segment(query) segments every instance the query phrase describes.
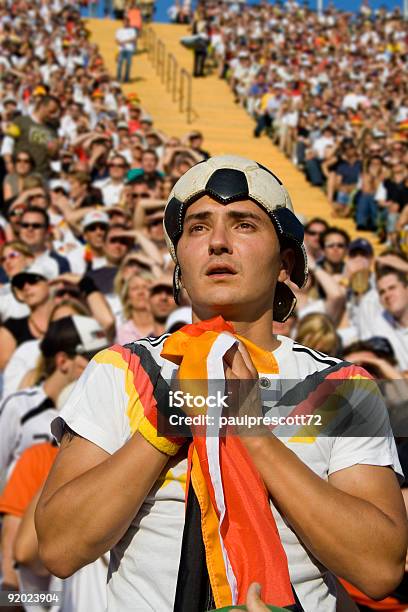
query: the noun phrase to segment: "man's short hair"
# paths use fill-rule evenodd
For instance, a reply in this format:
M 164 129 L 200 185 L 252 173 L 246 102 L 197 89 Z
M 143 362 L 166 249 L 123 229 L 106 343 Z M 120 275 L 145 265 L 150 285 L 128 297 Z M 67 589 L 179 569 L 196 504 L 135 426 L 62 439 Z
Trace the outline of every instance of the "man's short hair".
M 376 272 L 376 284 L 380 280 L 386 276 L 390 275 L 394 275 L 404 286 L 404 287 L 408 286 L 408 275 L 404 271 L 400 270 L 390 267 L 379 267 Z
M 341 235 L 344 239 L 346 244 L 346 246 L 348 246 L 350 242 L 350 237 L 348 233 L 343 229 L 335 226 L 332 226 L 327 229 L 320 237 L 320 244 L 321 248 L 324 248 L 324 246 L 327 236 L 331 235 L 332 234 L 337 234 Z
M 50 225 L 50 221 L 49 216 L 46 210 L 45 209 L 38 206 L 30 206 L 22 213 L 21 218 L 22 220 L 24 216 L 29 213 L 34 213 L 39 214 L 43 217 L 45 226 L 48 229 Z
M 61 107 L 61 102 L 59 98 L 53 95 L 47 94 L 45 95 L 40 97 L 38 102 L 37 104 L 37 108 L 39 108 L 43 106 L 45 106 L 52 102 L 56 104 L 60 109 Z
M 318 223 L 325 226 L 325 231 L 329 230 L 329 225 L 326 220 L 323 219 L 319 217 L 314 217 L 305 224 L 304 227 L 305 232 L 307 232 L 312 225 L 316 223 Z
M 150 148 L 143 151 L 143 155 L 141 156 L 145 156 L 147 154 L 153 155 L 158 163 L 159 159 L 159 158 L 155 150 Z
M 69 175 L 71 179 L 76 180 L 79 184 L 84 185 L 90 185 L 91 183 L 91 177 L 88 173 L 81 171 L 75 171 Z

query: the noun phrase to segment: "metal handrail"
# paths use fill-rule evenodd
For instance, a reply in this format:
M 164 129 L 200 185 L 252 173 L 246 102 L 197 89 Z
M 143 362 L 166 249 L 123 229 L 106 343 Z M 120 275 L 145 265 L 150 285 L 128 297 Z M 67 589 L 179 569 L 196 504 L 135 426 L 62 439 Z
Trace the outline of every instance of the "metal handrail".
M 172 101 L 179 104 L 179 111 L 186 114 L 187 122 L 190 124 L 197 115 L 192 106 L 192 75 L 184 68 L 180 67 L 174 54 L 167 51 L 165 43 L 157 37 L 156 32 L 150 27 L 142 29 L 142 36 L 144 47 L 147 52 L 148 57 L 167 92 L 171 93 Z

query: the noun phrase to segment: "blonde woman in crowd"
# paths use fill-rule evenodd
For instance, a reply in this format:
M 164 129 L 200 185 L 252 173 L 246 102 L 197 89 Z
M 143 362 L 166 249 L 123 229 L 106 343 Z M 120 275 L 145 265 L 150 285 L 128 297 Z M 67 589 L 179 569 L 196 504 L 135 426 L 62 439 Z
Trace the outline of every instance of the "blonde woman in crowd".
M 147 273 L 136 272 L 126 280 L 123 287 L 121 296 L 123 308 L 123 313 L 125 322 L 117 328 L 117 342 L 123 345 L 140 339 L 146 337 L 155 335 L 155 324 L 149 303 L 149 288 L 151 276 Z
M 296 342 L 303 345 L 331 356 L 335 356 L 338 354 L 340 341 L 335 328 L 331 320 L 327 315 L 319 313 L 311 313 L 303 318 L 300 322 L 297 329 Z

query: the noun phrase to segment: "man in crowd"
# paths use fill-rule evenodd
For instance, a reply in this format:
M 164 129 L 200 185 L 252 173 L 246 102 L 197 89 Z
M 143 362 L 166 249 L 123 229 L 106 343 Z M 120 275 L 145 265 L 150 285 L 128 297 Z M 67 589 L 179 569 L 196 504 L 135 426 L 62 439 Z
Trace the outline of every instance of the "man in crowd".
M 387 338 L 392 345 L 399 367 L 403 371 L 408 371 L 408 282 L 406 273 L 390 268 L 385 267 L 378 270 L 376 277 L 376 286 L 380 303 L 376 302 L 372 311 L 372 296 L 367 296 L 367 303 L 362 304 L 358 319 L 359 332 L 361 339 L 367 339 L 374 336 L 381 336 Z
M 8 159 L 13 153 L 17 154 L 21 149 L 29 152 L 35 161 L 35 171 L 47 177 L 51 174 L 50 162 L 58 155 L 59 145 L 57 129 L 61 108 L 60 101 L 54 96 L 46 95 L 40 97 L 32 117 L 24 115 L 16 118 L 13 123 L 9 126 L 6 139 L 3 144 L 2 154 Z
M 230 549 L 220 523 L 208 538 L 206 512 L 221 504 L 197 489 L 199 463 L 190 456 L 195 476 L 189 487 L 186 512 L 182 483 L 186 467 L 184 440 L 157 433 L 158 413 L 168 401 L 162 385 L 174 375 L 181 360 L 198 367 L 207 332 L 225 347 L 219 358 L 208 355 L 208 367 L 220 367 L 227 380 L 257 380 L 258 375 L 289 378 L 344 371 L 344 377 L 366 376 L 336 359 L 331 359 L 272 334 L 272 319 L 284 320 L 293 308 L 293 295 L 283 283 L 290 277 L 299 286 L 305 281 L 305 261 L 302 253 L 303 229 L 293 214 L 287 192 L 274 175 L 247 159 L 225 156 L 195 166 L 180 179 L 169 198 L 165 218 L 168 243 L 176 265 L 174 288 L 176 299 L 183 286 L 192 300 L 193 322 L 190 335 L 141 341 L 99 353 L 87 369 L 52 429 L 61 441 L 61 449 L 37 506 L 36 521 L 41 557 L 52 573 L 65 577 L 111 548 L 111 570 L 108 585 L 108 609 L 117 610 L 129 607 L 158 610 L 187 609 L 206 610 L 215 597 L 218 605 L 245 601 L 239 564 L 251 553 L 243 546 L 245 537 L 251 538 L 259 523 L 237 516 L 229 522 L 229 529 L 237 528 L 235 545 Z M 242 512 L 260 512 L 259 519 L 278 539 L 261 550 L 262 531 L 256 542 L 257 549 L 241 570 L 252 576 L 256 567 L 265 578 L 266 600 L 313 612 L 323 606 L 333 611 L 347 605 L 334 574 L 345 578 L 373 597 L 381 598 L 398 584 L 404 571 L 407 538 L 406 515 L 395 473 L 401 471 L 387 424 L 381 434 L 367 438 L 340 437 L 291 442 L 261 427 L 251 437 L 238 429 L 239 439 L 226 437 L 244 457 L 239 467 L 232 447 L 228 455 L 238 488 L 235 502 L 248 492 L 248 505 L 240 506 Z M 225 483 L 235 489 L 229 473 L 223 472 L 223 479 L 211 480 L 219 495 L 228 495 Z M 222 564 L 216 581 L 205 553 L 212 541 L 217 548 L 211 561 Z M 251 414 L 263 414 L 260 398 L 255 394 L 250 405 Z M 280 571 L 278 580 L 265 559 L 271 554 Z M 252 464 L 262 481 L 243 476 Z M 386 423 L 383 404 L 376 402 L 378 420 Z M 223 511 L 233 517 L 235 504 L 228 503 Z M 199 482 L 207 487 L 212 470 Z M 84 530 L 84 522 L 92 511 L 93 520 Z M 200 441 L 196 439 L 194 452 L 200 452 Z M 353 391 L 348 401 L 355 410 Z M 279 557 L 282 544 L 286 554 Z M 230 336 L 238 332 L 242 340 Z
M 117 80 L 120 82 L 129 82 L 130 80 L 132 58 L 135 51 L 136 41 L 137 39 L 135 29 L 131 27 L 128 17 L 124 17 L 123 26 L 116 31 L 116 42 L 119 48 L 117 68 Z
M 22 213 L 20 224 L 20 240 L 29 247 L 34 255 L 37 262 L 45 266 L 53 271 L 54 277 L 70 270 L 69 263 L 66 258 L 57 253 L 49 247 L 50 233 L 50 226 L 48 212 L 43 208 L 31 206 Z

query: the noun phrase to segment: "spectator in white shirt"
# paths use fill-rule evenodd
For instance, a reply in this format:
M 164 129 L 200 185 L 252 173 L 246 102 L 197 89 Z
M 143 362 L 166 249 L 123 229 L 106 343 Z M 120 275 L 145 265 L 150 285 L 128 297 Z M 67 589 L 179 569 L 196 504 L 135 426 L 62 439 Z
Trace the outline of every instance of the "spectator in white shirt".
M 377 308 L 375 314 L 371 311 L 369 316 L 367 316 L 369 305 L 362 304 L 359 320 L 360 337 L 364 340 L 375 335 L 388 338 L 394 350 L 400 371 L 408 371 L 408 281 L 405 273 L 391 268 L 383 268 L 377 274 L 377 288 L 380 304 L 383 309 Z
M 123 155 L 117 154 L 112 157 L 108 163 L 109 175 L 106 179 L 102 179 L 94 183 L 95 187 L 99 188 L 102 192 L 104 205 L 109 207 L 114 206 L 120 203 L 121 198 L 124 186 L 124 179 L 129 167 L 127 159 Z
M 129 19 L 126 16 L 123 22 L 123 27 L 117 30 L 115 38 L 119 48 L 117 71 L 117 80 L 120 82 L 130 82 L 130 76 L 132 57 L 135 51 L 136 37 L 135 29 L 131 27 Z M 124 76 L 123 73 L 123 66 L 124 68 Z

